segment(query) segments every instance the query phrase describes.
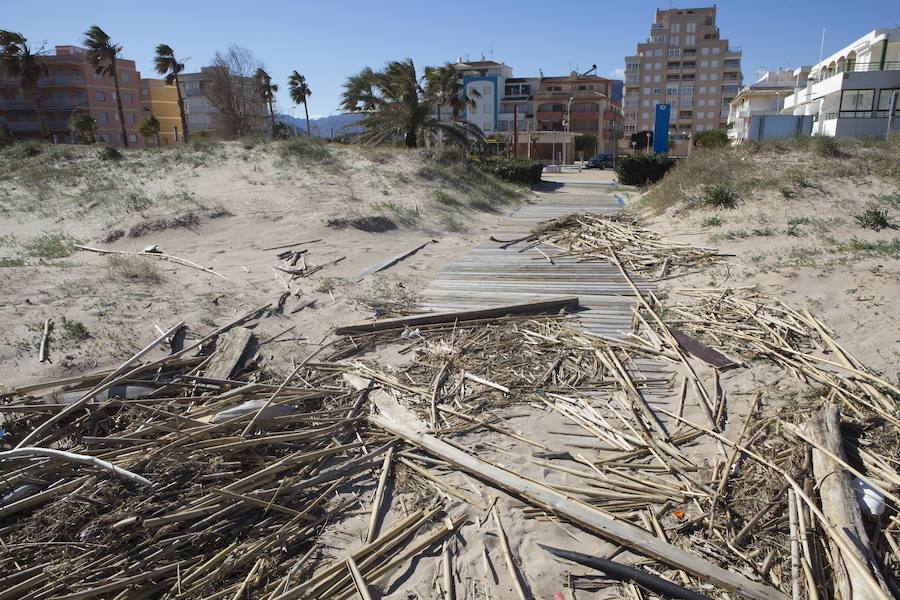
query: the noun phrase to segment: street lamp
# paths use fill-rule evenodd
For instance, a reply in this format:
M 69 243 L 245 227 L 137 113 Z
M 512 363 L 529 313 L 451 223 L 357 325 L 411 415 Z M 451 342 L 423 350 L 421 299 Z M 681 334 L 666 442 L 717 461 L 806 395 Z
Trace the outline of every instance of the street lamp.
M 567 104 L 567 108 L 565 116 L 564 125 L 565 126 L 564 133 L 563 145 L 562 149 L 563 159 L 562 161 L 563 165 L 567 164 L 567 149 L 568 137 L 571 119 L 571 104 L 575 97 L 569 97 Z

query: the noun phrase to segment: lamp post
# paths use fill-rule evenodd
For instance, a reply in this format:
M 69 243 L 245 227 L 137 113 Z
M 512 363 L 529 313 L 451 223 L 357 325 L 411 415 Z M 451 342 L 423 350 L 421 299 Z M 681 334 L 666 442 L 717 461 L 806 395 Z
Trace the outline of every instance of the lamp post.
M 567 164 L 567 149 L 568 139 L 571 117 L 571 104 L 575 97 L 570 97 L 568 100 L 564 123 L 564 131 L 562 151 L 563 165 Z

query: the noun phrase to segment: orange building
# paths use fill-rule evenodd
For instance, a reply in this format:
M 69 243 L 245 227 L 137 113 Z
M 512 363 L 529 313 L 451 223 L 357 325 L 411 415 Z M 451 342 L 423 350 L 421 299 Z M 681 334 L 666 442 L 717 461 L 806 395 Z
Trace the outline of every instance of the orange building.
M 117 107 L 115 85 L 111 77 L 96 74 L 88 62 L 85 49 L 74 46 L 55 46 L 55 54 L 44 57 L 49 73 L 38 85 L 51 137 L 56 143 L 73 143 L 73 137 L 69 129 L 69 121 L 76 113 L 87 112 L 96 119 L 98 139 L 115 146 L 123 146 L 122 134 Z M 16 80 L 0 78 L 0 119 L 19 139 L 39 139 L 41 134 L 33 99 L 24 96 Z M 141 100 L 140 75 L 133 60 L 119 59 L 117 65 L 128 145 L 142 148 L 145 144 L 139 132 L 140 123 L 147 112 Z

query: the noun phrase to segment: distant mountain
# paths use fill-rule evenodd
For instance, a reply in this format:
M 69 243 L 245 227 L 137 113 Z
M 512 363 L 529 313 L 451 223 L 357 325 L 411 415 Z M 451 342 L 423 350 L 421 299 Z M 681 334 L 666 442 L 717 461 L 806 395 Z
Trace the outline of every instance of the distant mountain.
M 310 119 L 310 129 L 313 136 L 327 138 L 344 134 L 356 134 L 362 131 L 362 127 L 354 127 L 353 124 L 364 118 L 364 115 L 346 113 L 348 114 L 338 114 L 316 119 Z M 276 118 L 281 122 L 294 127 L 301 133 L 306 131 L 306 119 L 300 118 L 296 118 L 286 114 L 277 114 Z

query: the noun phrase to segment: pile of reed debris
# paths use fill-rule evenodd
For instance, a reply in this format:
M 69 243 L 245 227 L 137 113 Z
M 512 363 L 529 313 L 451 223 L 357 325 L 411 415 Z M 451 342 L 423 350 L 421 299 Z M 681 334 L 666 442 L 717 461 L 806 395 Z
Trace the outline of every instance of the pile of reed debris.
M 631 272 L 660 279 L 684 274 L 723 260 L 725 256 L 714 249 L 699 247 L 666 239 L 654 231 L 641 226 L 638 218 L 624 214 L 602 215 L 585 213 L 569 215 L 540 223 L 527 237 L 503 242 L 502 248 L 524 242 L 520 252 L 543 244 L 560 250 L 554 257 L 574 256 L 584 260 L 597 260 L 610 261 L 613 251 Z
M 422 598 L 531 598 L 533 586 L 569 587 L 565 599 L 604 590 L 629 598 L 889 598 L 898 592 L 900 393 L 897 386 L 860 363 L 809 311 L 798 311 L 752 290 L 681 290 L 663 301 L 632 286 L 638 303 L 631 330 L 615 338 L 585 333 L 577 323 L 577 297 L 455 313 L 431 313 L 340 327 L 331 341 L 278 378 L 253 358 L 256 310 L 178 352 L 171 342 L 179 323 L 115 370 L 16 388 L 3 395 L 0 465 L 0 598 L 74 599 L 89 598 L 371 598 L 380 593 Z M 541 547 L 558 561 L 552 573 L 529 564 L 503 527 L 511 516 L 591 536 L 590 548 Z M 742 409 L 727 381 L 730 371 L 761 366 L 793 380 L 803 393 L 787 403 L 774 386 L 761 386 Z M 427 590 L 406 590 L 398 581 L 429 564 Z M 357 541 L 341 537 L 342 527 L 359 516 L 367 525 Z M 620 248 L 608 247 L 606 256 L 631 283 Z M 376 358 L 386 347 L 404 359 L 387 366 Z M 145 357 L 169 343 L 174 351 L 153 361 Z M 537 415 L 540 425 L 524 430 L 520 424 Z

